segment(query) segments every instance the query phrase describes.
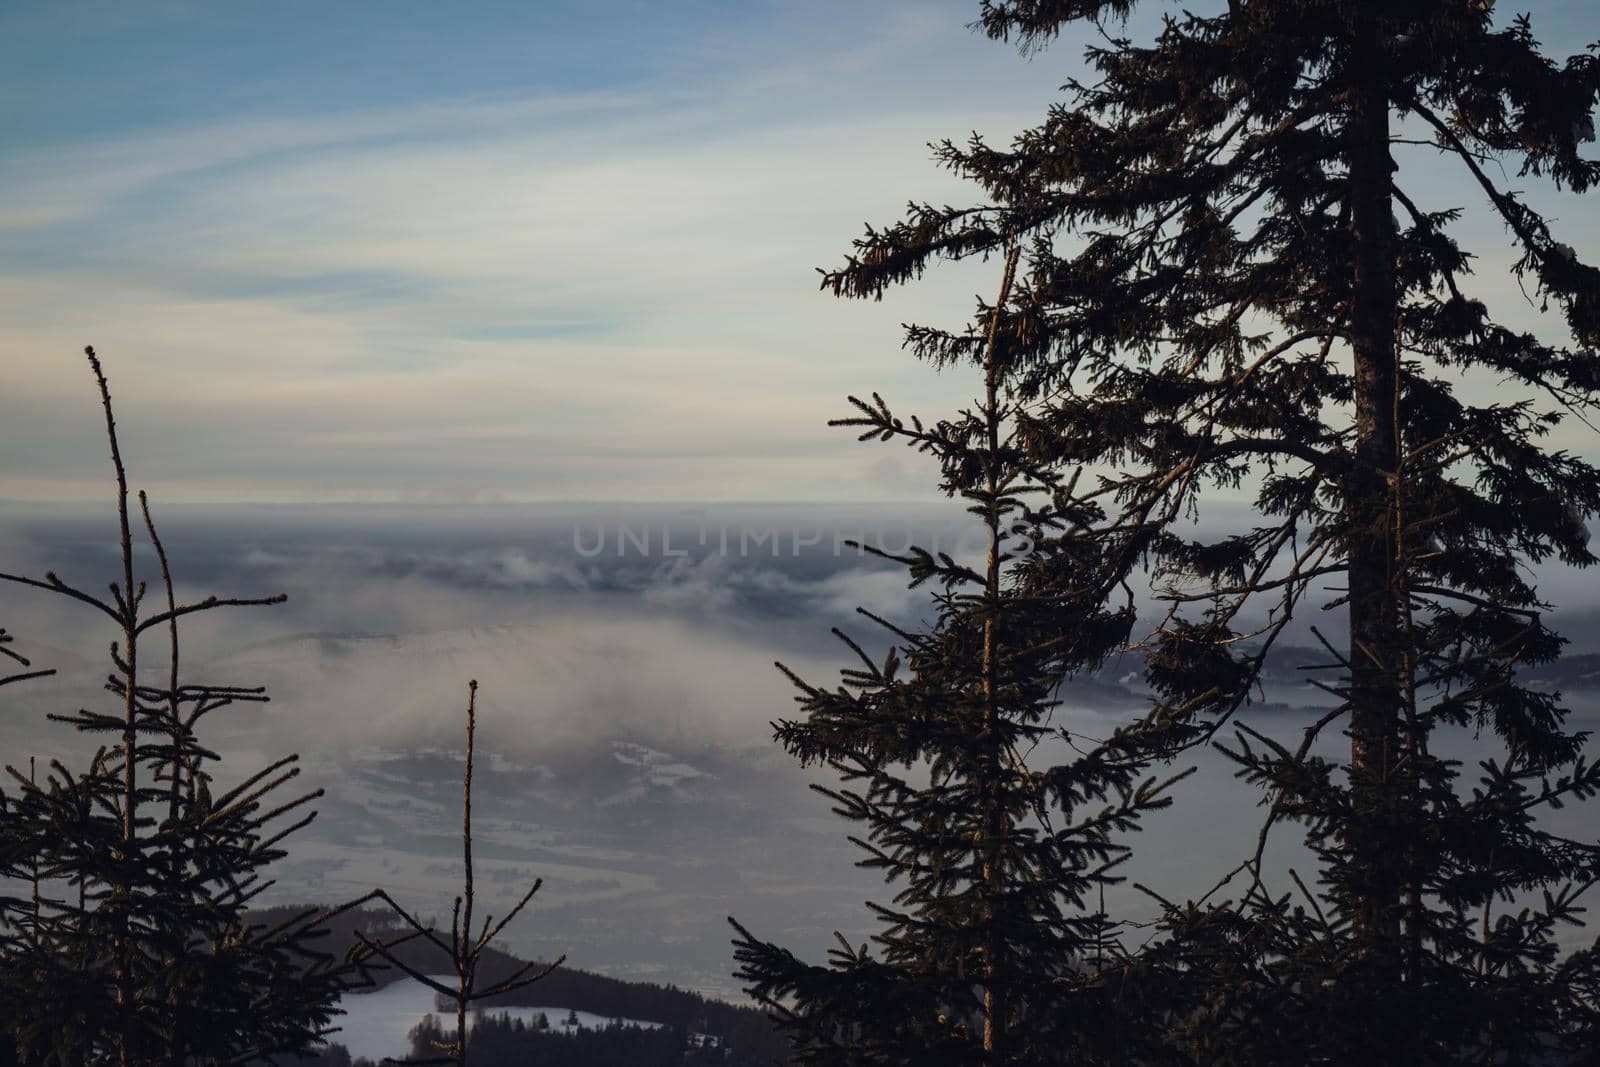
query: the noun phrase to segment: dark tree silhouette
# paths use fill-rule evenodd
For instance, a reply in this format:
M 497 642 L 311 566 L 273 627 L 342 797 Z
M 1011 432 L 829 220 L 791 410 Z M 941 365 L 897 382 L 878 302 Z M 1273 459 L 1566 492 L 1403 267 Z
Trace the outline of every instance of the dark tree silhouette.
M 0 656 L 9 661 L 21 670 L 12 669 L 12 673 L 0 675 L 0 687 L 33 679 L 51 676 L 56 672 L 52 669 L 34 669 L 30 660 L 8 646 L 14 643 L 14 637 L 3 628 L 0 628 Z
M 520 900 L 496 922 L 492 915 L 485 915 L 476 936 L 473 932 L 475 898 L 471 824 L 473 767 L 478 681 L 468 683 L 468 699 L 466 704 L 462 818 L 463 874 L 462 893 L 455 898 L 448 941 L 381 889 L 375 893 L 411 931 L 410 935 L 444 955 L 457 975 L 453 987 L 433 978 L 411 953 L 397 953 L 397 942 L 356 931 L 357 939 L 375 955 L 447 1000 L 453 1007 L 457 1025 L 447 1041 L 431 1029 L 417 1042 L 440 1055 L 403 1062 L 467 1064 L 469 1039 L 468 1010 L 476 1003 L 509 994 L 538 982 L 557 969 L 565 960 L 565 954 L 550 964 L 527 962 L 508 974 L 479 985 L 478 971 L 495 938 L 521 913 L 542 886 L 542 879 L 535 880 Z
M 1106 507 L 1099 533 L 1107 557 L 1149 560 L 1166 613 L 1143 644 L 1160 711 L 1216 734 L 1250 703 L 1275 640 L 1311 607 L 1339 613 L 1319 682 L 1339 704 L 1288 740 L 1243 725 L 1225 749 L 1264 794 L 1270 817 L 1228 903 L 1168 906 L 1170 961 L 1204 979 L 1170 987 L 1177 1054 L 1215 1063 L 1528 1063 L 1545 1054 L 1593 1055 L 1600 976 L 1594 951 L 1564 952 L 1555 931 L 1579 918 L 1578 895 L 1600 878 L 1595 842 L 1558 835 L 1538 814 L 1600 788 L 1557 694 L 1528 687 L 1516 670 L 1554 660 L 1562 646 L 1525 564 L 1593 565 L 1584 518 L 1600 509 L 1600 472 L 1548 436 L 1593 414 L 1600 375 L 1600 276 L 1498 172 L 1586 193 L 1600 177 L 1600 163 L 1584 156 L 1600 91 L 1600 59 L 1592 49 L 1558 64 L 1542 54 L 1525 16 L 1497 25 L 1492 0 L 1237 0 L 1165 16 L 1147 44 L 1127 36 L 1133 0 L 984 0 L 983 30 L 1037 49 L 1072 26 L 1100 36 L 1087 53 L 1093 81 L 1073 81 L 1042 123 L 999 148 L 980 138 L 937 145 L 938 159 L 982 189 L 970 207 L 914 205 L 901 223 L 869 231 L 823 285 L 838 295 L 875 298 L 939 260 L 989 255 L 1021 241 L 1028 255 L 1016 289 L 1019 388 L 1047 409 L 1029 443 L 1032 462 L 1093 469 L 1074 500 Z M 1429 176 L 1453 166 L 1479 188 L 1519 255 L 1511 271 L 1540 311 L 1560 311 L 1543 338 L 1502 325 L 1473 289 L 1472 255 L 1450 235 L 1462 209 L 1438 202 Z M 1319 869 L 1297 902 L 1268 885 L 1261 859 L 1268 829 L 1288 819 L 1302 823 Z M 1184 526 L 1217 488 L 1253 491 L 1258 515 L 1251 528 L 1208 537 Z M 1434 751 L 1445 729 L 1495 738 L 1473 781 Z M 910 340 L 939 359 L 969 352 L 970 339 L 913 326 Z M 1348 734 L 1347 760 L 1315 748 L 1324 733 Z M 1493 391 L 1457 389 L 1466 374 L 1499 382 Z
M 803 763 L 825 763 L 843 779 L 838 788 L 819 788 L 841 816 L 862 827 L 863 866 L 882 871 L 897 888 L 891 903 L 868 905 L 880 925 L 868 946 L 840 938 L 828 966 L 811 965 L 737 926 L 736 957 L 752 995 L 772 1008 L 804 1064 L 1017 1064 L 1122 1062 L 1126 1059 L 1124 950 L 1100 900 L 1130 848 L 1123 840 L 1144 814 L 1170 803 L 1164 787 L 1147 774 L 1147 751 L 1168 749 L 1184 738 L 1161 716 L 1131 724 L 1100 741 L 1052 726 L 1059 687 L 1077 670 L 1093 667 L 1128 638 L 1132 608 L 1103 606 L 1115 580 L 1084 531 L 1103 516 L 1073 502 L 1070 485 L 1026 454 L 1033 416 L 1017 392 L 1020 318 L 1011 302 L 1018 251 L 1008 253 L 998 301 L 979 308 L 973 326 L 939 360 L 979 366 L 985 391 L 969 410 L 933 425 L 897 417 L 882 399 L 852 400 L 858 414 L 836 424 L 861 429 L 861 438 L 901 442 L 940 461 L 943 492 L 964 501 L 983 529 L 988 551 L 974 564 L 916 548 L 899 557 L 913 586 L 931 585 L 934 620 L 926 630 L 910 631 L 863 611 L 892 641 L 881 663 L 843 632 L 838 635 L 860 660 L 834 689 L 814 686 L 792 675 L 803 717 L 776 724 L 778 740 Z
M 119 704 L 115 713 L 85 709 L 49 717 L 82 733 L 108 738 L 82 770 L 52 760 L 42 778 L 7 766 L 12 788 L 0 792 L 0 876 L 31 886 L 28 898 L 0 897 L 0 1000 L 7 1040 L 24 1063 L 228 1064 L 311 1047 L 328 1026 L 338 992 L 363 978 L 359 961 L 321 951 L 315 926 L 330 913 L 309 910 L 268 927 L 250 922 L 245 909 L 267 885 L 265 870 L 283 854 L 283 839 L 314 817 L 305 807 L 320 791 L 279 800 L 278 792 L 298 775 L 297 756 L 286 757 L 226 788 L 216 785 L 212 767 L 219 758 L 198 740 L 201 720 L 231 705 L 266 701 L 261 689 L 189 683 L 180 676 L 179 623 L 188 617 L 226 607 L 280 604 L 282 596 L 177 602 L 172 570 L 144 493 L 138 493 L 139 515 L 158 564 L 164 603 L 145 609 L 146 584 L 136 579 L 135 523 L 107 380 L 92 348 L 85 351 L 99 388 L 115 475 L 121 571 L 107 599 L 47 572 L 42 579 L 1 573 L 0 580 L 50 591 L 110 618 L 119 632 L 105 686 Z M 167 639 L 166 669 L 159 683 L 152 682 L 150 635 L 163 629 Z

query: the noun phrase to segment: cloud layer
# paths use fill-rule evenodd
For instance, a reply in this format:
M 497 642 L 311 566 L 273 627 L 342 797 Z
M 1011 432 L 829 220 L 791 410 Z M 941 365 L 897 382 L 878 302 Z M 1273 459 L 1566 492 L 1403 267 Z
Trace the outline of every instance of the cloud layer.
M 73 354 L 92 341 L 107 358 L 133 451 L 187 499 L 828 499 L 882 495 L 884 472 L 823 427 L 848 391 L 894 387 L 907 403 L 948 407 L 972 391 L 960 375 L 930 382 L 898 352 L 898 323 L 916 310 L 961 315 L 988 278 L 954 275 L 896 307 L 843 307 L 816 294 L 813 266 L 837 262 L 863 219 L 893 216 L 906 196 L 960 196 L 960 187 L 928 165 L 925 141 L 976 127 L 1014 129 L 1031 117 L 1057 76 L 967 32 L 965 4 L 838 7 L 813 24 L 790 4 L 753 5 L 732 24 L 718 5 L 686 5 L 666 27 L 667 15 L 609 4 L 643 50 L 608 65 L 600 61 L 617 43 L 508 9 L 440 44 L 469 67 L 492 49 L 493 34 L 522 35 L 535 55 L 558 47 L 596 57 L 597 77 L 553 79 L 530 67 L 521 83 L 484 72 L 481 86 L 404 79 L 404 91 L 377 95 L 346 84 L 313 108 L 262 60 L 235 73 L 249 92 L 218 117 L 165 105 L 93 125 L 88 107 L 64 115 L 55 135 L 21 139 L 0 160 L 0 350 L 8 380 L 0 396 L 0 497 L 84 496 L 96 412 Z M 275 31 L 286 36 L 315 28 L 310 12 L 289 10 Z M 221 17 L 173 14 L 178 28 L 215 34 Z M 21 28 L 58 43 L 75 31 L 46 24 Z M 406 22 L 400 17 L 376 47 L 401 48 Z M 667 59 L 642 46 L 652 35 L 669 46 Z

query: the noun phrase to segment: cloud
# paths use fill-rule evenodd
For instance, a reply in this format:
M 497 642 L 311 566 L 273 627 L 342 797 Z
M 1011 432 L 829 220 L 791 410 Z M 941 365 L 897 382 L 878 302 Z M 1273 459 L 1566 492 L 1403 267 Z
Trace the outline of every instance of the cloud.
M 126 199 L 166 181 L 261 161 L 276 161 L 329 148 L 445 137 L 524 126 L 592 122 L 607 114 L 660 106 L 660 97 L 643 93 L 593 92 L 498 100 L 448 100 L 418 104 L 402 109 L 353 110 L 332 114 L 253 118 L 228 124 L 112 137 L 53 151 L 13 154 L 0 161 L 0 184 L 18 190 L 23 197 L 0 208 L 0 230 L 25 230 L 98 217 Z
M 862 872 L 826 802 L 805 789 L 824 772 L 803 772 L 771 742 L 771 720 L 793 713 L 795 691 L 771 664 L 780 658 L 813 684 L 832 685 L 852 658 L 827 632 L 838 624 L 875 649 L 876 629 L 853 613 L 857 603 L 908 622 L 927 609 L 927 592 L 907 591 L 901 571 L 832 552 L 827 540 L 793 556 L 789 531 L 870 525 L 870 509 L 822 514 L 794 507 L 685 515 L 671 507 L 624 514 L 577 508 L 530 519 L 527 509 L 245 509 L 216 512 L 174 508 L 165 532 L 188 599 L 214 592 L 288 591 L 284 607 L 212 614 L 185 625 L 184 649 L 191 680 L 267 685 L 274 701 L 212 716 L 206 735 L 230 779 L 289 751 L 304 753 L 306 786 L 327 788 L 316 823 L 291 843 L 281 893 L 330 899 L 381 883 L 419 898 L 448 901 L 455 864 L 462 714 L 467 679 L 480 681 L 478 802 L 485 883 L 511 891 L 511 869 L 552 879 L 522 948 L 572 952 L 579 965 L 612 969 L 665 968 L 675 981 L 720 989 L 726 970 L 725 914 L 735 913 L 806 951 L 823 947 L 834 928 L 865 937 L 872 924 L 859 902 L 883 891 L 872 872 Z M 61 678 L 5 691 L 0 744 L 13 761 L 32 753 L 84 758 L 84 741 L 42 717 L 61 708 L 104 706 L 105 649 L 115 634 L 81 606 L 42 594 L 7 590 L 5 624 L 43 665 L 61 668 Z M 1141 837 L 1135 877 L 1194 893 L 1252 845 L 1257 796 L 1215 752 L 1195 753 L 1201 771 Z M 571 543 L 572 523 L 625 522 L 637 530 L 694 522 L 783 533 L 780 553 L 583 557 Z M 98 516 L 0 523 L 0 562 L 34 574 L 48 568 L 95 588 L 116 535 Z M 1096 738 L 1131 709 L 1107 684 L 1068 691 L 1054 723 Z M 1280 705 L 1253 725 L 1296 733 L 1294 713 Z M 1572 614 L 1573 633 L 1584 650 L 1597 618 Z M 1109 903 L 1139 916 L 1148 903 L 1130 891 Z M 929 541 L 943 515 L 918 516 L 917 539 Z M 1068 756 L 1060 741 L 1044 741 L 1035 760 Z M 1273 862 L 1298 848 L 1286 833 Z M 1577 695 L 1578 710 L 1592 714 L 1593 693 Z
M 1014 59 L 912 6 L 897 5 L 821 41 L 732 49 L 732 59 L 645 89 L 553 87 L 276 114 L 153 130 L 130 128 L 80 143 L 14 146 L 0 166 L 0 255 L 0 351 L 9 373 L 1 408 L 8 495 L 84 495 L 94 407 L 71 355 L 91 341 L 106 355 L 136 454 L 178 498 L 404 499 L 466 490 L 466 498 L 827 498 L 882 494 L 882 486 L 823 425 L 851 389 L 900 387 L 894 395 L 941 413 L 973 389 L 958 375 L 931 381 L 899 353 L 899 323 L 915 305 L 941 313 L 970 306 L 969 283 L 957 272 L 895 307 L 843 306 L 816 295 L 812 266 L 837 260 L 863 218 L 896 214 L 908 191 L 938 199 L 958 186 L 927 164 L 926 139 L 975 125 L 1013 129 L 1036 111 L 1037 92 L 963 97 L 962 80 L 905 81 L 904 62 L 957 52 L 1005 69 Z
M 817 294 L 813 266 L 838 264 L 863 222 L 897 218 L 907 197 L 961 203 L 972 190 L 929 163 L 925 141 L 981 128 L 998 142 L 1037 119 L 1077 60 L 1074 40 L 1029 63 L 966 30 L 965 4 L 897 4 L 857 12 L 763 5 L 737 26 L 692 7 L 663 28 L 627 21 L 628 40 L 671 40 L 646 69 L 604 70 L 588 82 L 407 84 L 407 93 L 363 94 L 350 85 L 316 108 L 260 68 L 237 73 L 253 104 L 219 102 L 219 114 L 154 124 L 126 119 L 95 136 L 19 139 L 0 164 L 0 354 L 9 374 L 0 398 L 0 478 L 9 497 L 88 496 L 101 449 L 93 401 L 74 353 L 91 341 L 107 355 L 132 453 L 168 499 L 303 500 L 799 499 L 912 500 L 932 492 L 933 471 L 824 428 L 847 392 L 882 391 L 899 409 L 939 418 L 967 401 L 979 383 L 960 369 L 935 375 L 900 350 L 902 321 L 959 322 L 995 281 L 991 264 L 944 268 L 883 304 L 839 302 Z M 1506 278 L 1503 230 L 1479 208 L 1465 222 L 1480 260 L 1481 283 L 1517 327 L 1542 324 Z M 1600 240 L 1600 224 L 1573 199 L 1551 195 L 1568 241 Z M 1413 153 L 1442 202 L 1478 205 L 1474 188 Z M 1592 447 L 1576 425 L 1551 440 L 1580 450 Z M 1498 383 L 1477 379 L 1464 387 L 1475 397 L 1493 396 Z M 583 54 L 594 42 L 573 35 L 560 46 Z

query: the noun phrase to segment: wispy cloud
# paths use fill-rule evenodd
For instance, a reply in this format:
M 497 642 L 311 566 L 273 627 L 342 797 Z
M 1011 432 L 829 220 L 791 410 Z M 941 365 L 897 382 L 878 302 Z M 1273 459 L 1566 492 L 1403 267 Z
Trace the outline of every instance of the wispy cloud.
M 173 496 L 210 499 L 880 498 L 924 493 L 926 469 L 862 450 L 822 426 L 848 392 L 881 389 L 907 408 L 940 415 L 967 399 L 975 384 L 958 371 L 933 377 L 898 350 L 902 320 L 959 321 L 993 280 L 982 266 L 944 271 L 882 305 L 841 304 L 816 294 L 813 266 L 837 263 L 863 221 L 896 217 L 906 197 L 959 201 L 972 193 L 928 163 L 924 141 L 979 128 L 1001 139 L 1038 118 L 1053 89 L 1079 62 L 1070 40 L 1030 63 L 966 30 L 966 2 L 820 7 L 772 2 L 731 11 L 713 3 L 686 5 L 672 17 L 618 0 L 611 39 L 589 25 L 497 12 L 488 21 L 528 49 L 530 67 L 509 78 L 506 47 L 487 31 L 430 25 L 444 57 L 404 43 L 423 27 L 400 18 L 374 26 L 368 54 L 333 55 L 332 38 L 309 45 L 323 65 L 284 71 L 260 54 L 222 76 L 196 56 L 197 73 L 180 66 L 148 116 L 119 99 L 89 104 L 64 91 L 62 130 L 18 138 L 0 159 L 0 457 L 0 496 L 78 496 L 96 473 L 95 411 L 72 355 L 88 340 L 107 354 L 135 454 Z M 175 4 L 157 28 L 203 38 L 224 16 Z M 1489 288 L 1516 297 L 1493 256 L 1480 264 Z M 317 20 L 294 8 L 277 32 L 312 34 Z M 1471 202 L 1470 188 L 1444 187 L 1454 202 Z
M 0 403 L 7 438 L 33 444 L 5 450 L 6 494 L 76 495 L 93 444 L 92 413 L 70 354 L 91 340 L 107 354 L 138 456 L 180 497 L 391 498 L 453 490 L 486 497 L 847 497 L 882 493 L 882 469 L 821 427 L 847 392 L 907 378 L 897 330 L 908 308 L 839 308 L 815 294 L 811 267 L 836 260 L 863 217 L 893 214 L 908 189 L 950 195 L 954 183 L 928 166 L 923 141 L 997 116 L 898 85 L 919 59 L 994 48 L 912 9 L 886 7 L 847 50 L 793 53 L 765 66 L 726 67 L 664 87 L 464 97 L 145 131 L 12 152 L 0 167 L 0 348 L 10 379 Z M 917 296 L 924 306 L 963 312 L 971 300 L 956 278 Z M 970 382 L 915 383 L 912 399 L 965 398 Z M 1028 114 L 1020 105 L 1001 125 L 1019 126 Z

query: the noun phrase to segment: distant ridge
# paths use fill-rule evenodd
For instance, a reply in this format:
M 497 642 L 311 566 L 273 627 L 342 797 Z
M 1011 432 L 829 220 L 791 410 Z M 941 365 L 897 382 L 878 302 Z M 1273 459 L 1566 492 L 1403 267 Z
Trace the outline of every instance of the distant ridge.
M 761 1009 L 732 1004 L 671 985 L 619 979 L 563 965 L 536 984 L 481 1003 L 485 1010 L 501 1007 L 538 1007 L 585 1012 L 601 1017 L 645 1020 L 688 1034 L 708 1035 L 731 1054 L 765 1063 L 784 1061 L 789 1054 L 788 1046 Z M 393 917 L 387 912 L 364 910 L 339 915 L 328 923 L 320 950 L 340 955 L 357 944 L 357 930 L 372 938 L 398 938 L 405 932 L 393 926 Z M 526 961 L 492 947 L 486 949 L 478 975 L 480 985 L 488 985 L 520 970 Z M 405 963 L 422 969 L 441 966 L 445 962 L 436 949 L 416 939 L 396 951 Z M 304 906 L 279 906 L 253 913 L 251 918 L 264 923 L 281 921 L 304 910 Z M 374 990 L 408 978 L 392 967 L 373 973 Z

